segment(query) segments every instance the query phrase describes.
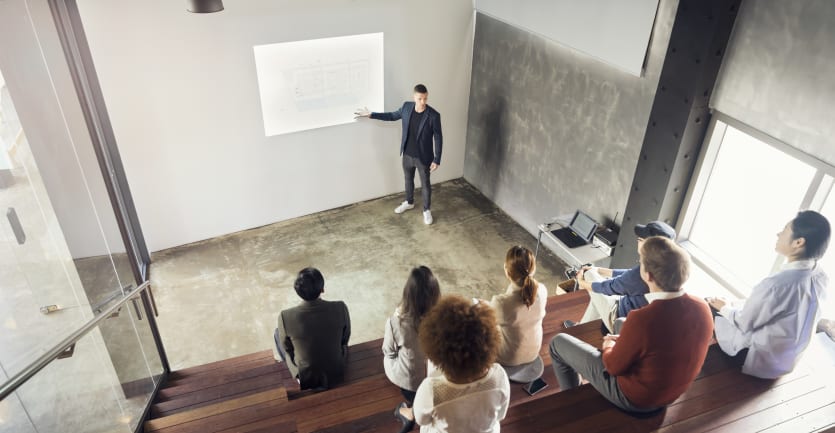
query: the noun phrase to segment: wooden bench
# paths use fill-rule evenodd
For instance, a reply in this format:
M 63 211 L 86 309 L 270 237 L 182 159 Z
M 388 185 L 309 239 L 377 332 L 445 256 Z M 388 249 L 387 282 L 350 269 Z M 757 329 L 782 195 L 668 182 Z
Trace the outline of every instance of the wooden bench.
M 775 381 L 760 380 L 740 373 L 741 360 L 725 356 L 716 345 L 712 346 L 697 380 L 678 400 L 661 412 L 639 418 L 619 410 L 588 385 L 561 393 L 551 366 L 548 346 L 554 335 L 565 332 L 599 347 L 602 342 L 599 321 L 564 329 L 563 320 L 579 320 L 588 304 L 588 295 L 584 292 L 549 297 L 543 328 L 542 358 L 546 366 L 543 377 L 550 386 L 535 396 L 526 395 L 521 384 L 511 384 L 510 408 L 502 426 L 503 432 L 671 432 L 698 432 L 710 430 L 736 432 L 767 430 L 800 432 L 826 428 L 835 422 L 835 388 L 832 383 L 835 370 L 831 364 L 817 369 L 802 366 L 793 373 Z M 147 422 L 145 431 L 162 433 L 249 432 L 391 433 L 401 426 L 391 413 L 402 398 L 398 388 L 385 377 L 383 368 L 382 341 L 378 339 L 350 346 L 345 382 L 323 392 L 301 391 L 285 366 L 272 360 L 272 351 L 266 351 L 173 373 L 154 406 L 156 412 L 165 416 Z
M 721 431 L 726 432 L 773 431 L 807 432 L 835 426 L 835 368 L 830 364 L 809 365 L 816 361 L 807 359 L 792 373 L 776 380 L 764 380 L 741 374 L 744 357 L 727 357 L 715 343 L 710 347 L 701 371 L 689 389 L 674 402 L 661 411 L 648 415 L 636 416 L 620 410 L 610 403 L 588 384 L 560 393 L 551 367 L 547 368 L 543 377 L 551 386 L 551 391 L 540 397 L 528 400 L 511 399 L 511 407 L 502 425 L 503 433 L 560 432 L 688 432 Z M 567 329 L 559 329 L 554 333 L 565 332 L 598 347 L 602 342 L 599 320 Z M 550 339 L 547 335 L 543 342 L 543 357 L 550 366 L 550 357 L 547 350 Z

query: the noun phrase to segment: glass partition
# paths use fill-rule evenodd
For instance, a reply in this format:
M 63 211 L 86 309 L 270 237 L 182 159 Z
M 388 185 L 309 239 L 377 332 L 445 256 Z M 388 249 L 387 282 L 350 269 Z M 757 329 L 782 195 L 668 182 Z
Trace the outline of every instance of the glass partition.
M 149 405 L 155 388 L 163 374 L 162 364 L 152 339 L 146 338 L 151 332 L 140 297 L 136 296 L 136 308 L 131 300 L 82 338 L 61 357 L 53 361 L 0 403 L 0 433 L 37 432 L 41 433 L 60 432 L 95 433 L 136 431 L 145 409 Z M 119 341 L 118 349 L 104 343 L 107 337 Z
M 0 213 L 0 327 L 0 366 L 7 375 L 13 375 L 93 317 L 139 284 L 128 251 L 138 254 L 130 236 L 124 236 L 101 167 L 67 63 L 48 2 L 28 2 L 24 0 L 2 0 L 0 4 Z M 102 337 L 119 370 L 122 362 L 115 362 L 123 343 L 103 329 Z

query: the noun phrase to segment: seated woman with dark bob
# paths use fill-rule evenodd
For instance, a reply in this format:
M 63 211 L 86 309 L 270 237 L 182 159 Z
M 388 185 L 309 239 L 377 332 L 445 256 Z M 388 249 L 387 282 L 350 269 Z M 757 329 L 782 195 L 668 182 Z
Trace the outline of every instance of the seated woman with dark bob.
M 414 416 L 423 433 L 434 432 L 500 432 L 499 422 L 505 417 L 508 407 L 510 392 L 508 377 L 502 367 L 495 362 L 501 343 L 494 310 L 486 305 L 479 303 L 475 304 L 461 296 L 446 296 L 420 321 L 419 340 L 423 351 L 435 369 L 418 387 L 413 407 Z
M 730 356 L 747 349 L 742 372 L 760 378 L 776 378 L 792 371 L 809 343 L 821 314 L 821 305 L 826 295 L 828 279 L 818 262 L 826 250 L 830 239 L 831 226 L 824 216 L 814 211 L 801 211 L 777 235 L 775 251 L 786 258 L 786 262 L 778 272 L 764 279 L 752 289 L 751 294 L 740 309 L 734 307 L 721 298 L 707 298 L 709 304 L 720 312 L 715 319 L 715 333 L 718 344 Z

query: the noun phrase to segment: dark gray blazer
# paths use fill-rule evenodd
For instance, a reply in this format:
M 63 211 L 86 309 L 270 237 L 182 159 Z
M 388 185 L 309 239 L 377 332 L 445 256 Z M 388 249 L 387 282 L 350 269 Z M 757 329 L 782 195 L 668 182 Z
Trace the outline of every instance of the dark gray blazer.
M 420 160 L 424 165 L 428 165 L 433 162 L 440 165 L 443 142 L 440 114 L 434 109 L 427 104 L 426 113 L 428 115 L 423 116 L 421 123 L 418 128 L 417 136 Z M 392 112 L 374 113 L 370 113 L 370 118 L 380 120 L 391 121 L 402 120 L 402 135 L 400 152 L 401 156 L 405 150 L 406 142 L 408 138 L 410 117 L 415 108 L 415 103 L 406 101 L 400 109 Z M 434 139 L 434 152 L 433 149 L 433 137 Z
M 305 301 L 299 306 L 282 311 L 279 315 L 277 329 L 279 336 L 279 341 L 287 356 L 286 363 L 291 373 L 298 378 L 302 389 L 328 387 L 343 380 L 347 348 L 351 330 L 348 309 L 344 302 L 317 299 L 312 301 Z

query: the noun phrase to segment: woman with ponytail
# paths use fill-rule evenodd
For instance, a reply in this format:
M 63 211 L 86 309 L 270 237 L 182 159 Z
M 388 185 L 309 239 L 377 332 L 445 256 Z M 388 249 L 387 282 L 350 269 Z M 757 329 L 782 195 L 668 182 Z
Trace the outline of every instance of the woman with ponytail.
M 537 282 L 533 277 L 536 267 L 533 252 L 524 246 L 514 246 L 507 251 L 504 267 L 505 272 L 510 284 L 504 293 L 493 297 L 489 304 L 496 312 L 499 329 L 502 336 L 502 343 L 498 356 L 497 362 L 506 366 L 522 365 L 533 361 L 539 356 L 543 335 L 542 322 L 546 312 L 547 290 L 545 286 Z

